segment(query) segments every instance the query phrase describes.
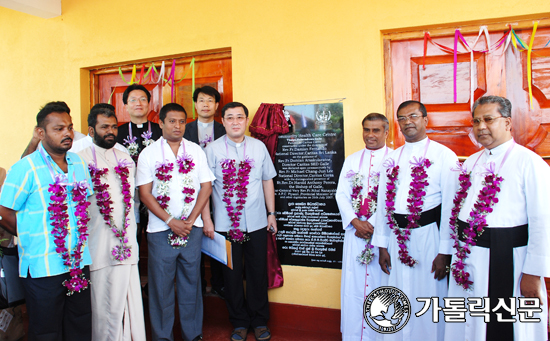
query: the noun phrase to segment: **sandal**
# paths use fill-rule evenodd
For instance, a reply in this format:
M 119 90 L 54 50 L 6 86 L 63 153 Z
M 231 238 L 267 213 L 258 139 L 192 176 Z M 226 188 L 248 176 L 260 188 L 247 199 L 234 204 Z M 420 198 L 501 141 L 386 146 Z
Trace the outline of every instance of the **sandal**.
M 267 341 L 271 339 L 271 334 L 269 328 L 266 326 L 262 326 L 254 328 L 254 331 L 255 337 L 257 341 Z
M 247 337 L 248 331 L 248 329 L 243 327 L 239 327 L 234 329 L 231 335 L 231 341 L 245 341 Z

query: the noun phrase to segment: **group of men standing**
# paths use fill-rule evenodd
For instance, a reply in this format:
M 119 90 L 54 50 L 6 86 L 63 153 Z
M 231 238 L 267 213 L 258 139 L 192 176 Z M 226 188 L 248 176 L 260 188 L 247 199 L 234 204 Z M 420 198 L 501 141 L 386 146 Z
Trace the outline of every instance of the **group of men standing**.
M 406 144 L 395 150 L 388 150 L 385 143 L 389 127 L 388 120 L 381 114 L 368 114 L 362 122 L 365 148 L 346 159 L 340 178 L 336 197 L 341 214 L 345 233 L 341 288 L 342 310 L 341 331 L 345 340 L 547 340 L 547 298 L 543 277 L 550 276 L 550 211 L 547 206 L 550 201 L 550 167 L 535 153 L 516 143 L 512 137 L 511 103 L 508 99 L 496 96 L 485 96 L 477 100 L 472 109 L 472 127 L 475 138 L 484 149 L 472 155 L 462 164 L 450 149 L 427 137 L 428 115 L 424 105 L 416 101 L 406 101 L 399 106 L 396 117 Z M 400 289 L 410 300 L 409 322 L 397 332 L 380 334 L 368 326 L 365 319 L 374 318 L 364 310 L 365 298 L 379 286 L 390 286 Z M 443 310 L 447 297 L 462 299 L 463 306 L 471 310 L 465 314 L 464 322 L 446 322 Z M 536 309 L 532 318 L 541 320 L 522 322 L 515 311 L 520 297 L 539 298 L 542 309 Z M 397 326 L 403 316 L 395 312 L 394 316 L 378 316 Z M 431 313 L 418 314 L 427 302 L 431 304 Z M 480 302 L 474 313 L 472 302 Z
M 37 115 L 36 137 L 29 145 L 29 155 L 14 164 L 8 173 L 0 198 L 0 226 L 18 237 L 20 269 L 29 318 L 29 340 L 146 340 L 138 260 L 138 225 L 147 230 L 149 311 L 153 340 L 172 340 L 176 301 L 178 307 L 182 336 L 187 341 L 202 339 L 203 310 L 200 266 L 202 234 L 212 239 L 216 230 L 232 241 L 233 270 L 218 263 L 218 280 L 227 292 L 226 301 L 234 329 L 230 339 L 238 341 L 246 339 L 249 329 L 253 329 L 256 340 L 268 340 L 272 337 L 267 325 L 269 314 L 267 291 L 267 232 L 277 232 L 274 210 L 274 167 L 265 146 L 259 141 L 244 135 L 249 122 L 247 108 L 239 102 L 228 103 L 222 110 L 222 125 L 213 120 L 221 98 L 216 89 L 207 86 L 194 91 L 194 102 L 200 119 L 186 127 L 187 113 L 181 105 L 170 102 L 159 111 L 159 125 L 148 120 L 151 94 L 144 86 L 133 84 L 123 93 L 123 101 L 132 121 L 118 127 L 115 108 L 108 104 L 95 104 L 88 117 L 88 135 L 73 145 L 74 133 L 69 107 L 63 102 L 50 102 Z M 247 273 L 246 299 L 243 284 L 243 271 Z

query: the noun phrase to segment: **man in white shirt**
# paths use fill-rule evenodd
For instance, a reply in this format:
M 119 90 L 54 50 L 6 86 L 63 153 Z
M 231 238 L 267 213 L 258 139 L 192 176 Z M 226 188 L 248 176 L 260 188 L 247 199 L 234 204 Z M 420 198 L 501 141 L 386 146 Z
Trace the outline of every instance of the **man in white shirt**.
M 440 297 L 442 302 L 447 293 L 446 268 L 449 264 L 452 244 L 450 237 L 449 219 L 453 202 L 453 196 L 457 186 L 457 178 L 452 170 L 458 160 L 456 154 L 443 145 L 429 139 L 426 133 L 428 121 L 426 108 L 422 103 L 415 101 L 406 101 L 397 108 L 397 118 L 401 131 L 405 138 L 405 145 L 389 154 L 385 163 L 386 169 L 381 175 L 378 196 L 378 205 L 374 222 L 375 229 L 372 243 L 380 248 L 380 265 L 385 273 L 389 274 L 388 285 L 400 289 L 410 299 L 412 316 L 403 329 L 393 334 L 383 334 L 384 340 L 424 341 L 429 340 L 439 341 L 443 338 L 445 324 L 432 322 L 431 314 L 425 314 L 419 317 L 413 315 L 422 309 L 423 303 L 415 299 L 419 297 Z
M 95 105 L 88 116 L 88 136 L 93 140 L 93 144 L 78 153 L 88 165 L 92 179 L 94 190 L 89 209 L 90 219 L 89 226 L 89 247 L 93 262 L 90 266 L 92 314 L 92 340 L 146 340 L 140 281 L 138 267 L 139 249 L 136 237 L 136 224 L 133 210 L 135 186 L 135 165 L 128 153 L 122 152 L 115 147 L 118 128 L 117 120 L 114 110 L 108 105 Z
M 342 339 L 350 341 L 359 340 L 375 340 L 378 334 L 374 330 L 367 326 L 363 318 L 363 305 L 366 297 L 375 289 L 387 280 L 387 276 L 382 272 L 378 263 L 378 247 L 372 247 L 370 242 L 374 227 L 366 220 L 373 216 L 376 209 L 376 204 L 380 172 L 384 172 L 383 163 L 384 159 L 391 150 L 385 144 L 389 129 L 389 122 L 385 116 L 377 113 L 372 113 L 363 118 L 362 125 L 365 148 L 351 155 L 345 161 L 339 179 L 336 198 L 342 218 L 342 222 L 345 232 L 342 267 L 341 302 L 341 325 Z
M 516 143 L 512 137 L 512 106 L 508 99 L 496 96 L 485 96 L 477 100 L 472 108 L 474 138 L 486 148 L 469 157 L 462 167 L 461 182 L 468 190 L 457 192 L 457 196 L 463 199 L 463 203 L 452 221 L 454 244 L 448 297 L 464 298 L 467 307 L 471 304 L 477 306 L 478 317 L 465 313 L 466 323 L 447 323 L 444 337 L 446 341 L 463 340 L 547 340 L 548 305 L 544 277 L 550 277 L 550 211 L 547 206 L 550 201 L 550 167 L 534 152 Z M 538 309 L 538 305 L 521 304 L 524 298 L 539 298 L 542 308 L 524 323 L 523 318 L 526 314 L 517 309 L 523 307 Z M 483 309 L 482 304 L 473 304 L 471 299 L 485 297 L 490 300 Z M 475 230 L 472 241 L 464 239 L 471 229 Z M 501 307 L 496 309 L 502 302 L 512 313 Z M 488 213 L 482 214 L 481 207 L 489 209 Z M 465 183 L 469 172 L 470 187 Z M 464 248 L 470 249 L 472 253 L 463 253 Z M 486 315 L 490 320 L 487 324 L 482 315 Z M 487 185 L 496 189 L 488 191 Z M 502 322 L 502 318 L 514 322 Z
M 164 105 L 159 114 L 162 137 L 140 153 L 136 181 L 142 201 L 149 210 L 148 243 L 149 308 L 153 340 L 173 340 L 174 307 L 175 303 L 174 279 L 176 280 L 178 309 L 183 336 L 185 340 L 200 340 L 202 336 L 202 324 L 203 310 L 200 280 L 200 263 L 203 220 L 201 214 L 209 219 L 209 209 L 205 207 L 212 190 L 211 181 L 216 180 L 208 167 L 205 154 L 199 146 L 183 139 L 187 116 L 183 107 L 175 103 Z

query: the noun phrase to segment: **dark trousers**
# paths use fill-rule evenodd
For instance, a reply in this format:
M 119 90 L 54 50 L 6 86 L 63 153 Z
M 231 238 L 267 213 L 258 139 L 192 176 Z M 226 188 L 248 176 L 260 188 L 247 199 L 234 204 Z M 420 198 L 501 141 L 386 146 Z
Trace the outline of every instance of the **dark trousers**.
M 268 287 L 267 268 L 267 231 L 266 227 L 248 234 L 251 239 L 242 244 L 232 242 L 232 248 L 233 270 L 226 266 L 223 267 L 223 273 L 225 286 L 226 300 L 226 304 L 229 312 L 230 320 L 234 328 L 242 327 L 246 328 L 253 327 L 266 326 L 269 318 L 269 308 L 267 288 Z M 245 297 L 243 279 L 243 272 L 246 278 L 246 300 Z
M 78 341 L 91 340 L 91 304 L 90 287 L 67 297 L 67 289 L 61 284 L 66 280 L 70 279 L 69 273 L 50 277 L 32 278 L 29 273 L 27 278 L 21 278 L 25 293 L 27 312 L 29 316 L 29 323 L 28 340 L 55 341 L 61 340 L 68 341 L 73 340 Z M 90 267 L 86 266 L 83 271 L 86 278 L 90 279 Z
M 209 257 L 211 276 L 210 280 L 212 288 L 213 289 L 219 292 L 224 286 L 223 275 L 223 270 L 222 270 L 225 265 L 212 258 Z M 203 291 L 205 291 L 207 284 L 206 274 L 205 269 L 206 257 L 203 253 L 201 256 L 201 283 Z

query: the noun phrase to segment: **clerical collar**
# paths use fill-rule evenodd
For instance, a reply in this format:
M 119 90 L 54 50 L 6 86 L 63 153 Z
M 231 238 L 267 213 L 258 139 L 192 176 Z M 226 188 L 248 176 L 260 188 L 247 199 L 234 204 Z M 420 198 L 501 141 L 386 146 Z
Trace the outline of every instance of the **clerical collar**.
M 498 156 L 506 152 L 511 144 L 514 143 L 514 139 L 512 137 L 511 139 L 489 150 L 490 149 L 485 149 L 485 152 L 487 156 L 491 155 L 495 155 Z
M 238 148 L 242 146 L 246 139 L 246 136 L 244 136 L 244 140 L 242 142 L 238 143 L 237 143 L 232 140 L 228 138 L 225 139 L 228 145 L 233 146 Z
M 97 145 L 97 144 L 94 143 L 93 145 L 97 151 L 98 152 L 105 154 L 105 153 L 114 149 L 115 149 L 114 146 L 112 148 L 108 149 L 102 147 Z
M 426 136 L 425 138 L 419 141 L 413 142 L 409 142 L 405 141 L 405 145 L 410 146 L 410 148 L 416 149 L 417 148 L 424 147 L 425 144 L 428 143 L 429 138 Z M 403 147 L 405 147 L 404 145 Z
M 215 121 L 208 122 L 210 123 L 206 123 L 199 121 L 197 121 L 199 125 L 203 128 L 206 128 L 212 125 L 213 125 L 213 122 Z
M 378 149 L 372 149 L 364 148 L 368 151 L 372 153 L 375 153 L 385 150 L 386 146 L 385 144 L 384 146 Z

